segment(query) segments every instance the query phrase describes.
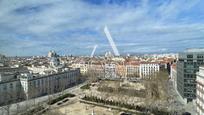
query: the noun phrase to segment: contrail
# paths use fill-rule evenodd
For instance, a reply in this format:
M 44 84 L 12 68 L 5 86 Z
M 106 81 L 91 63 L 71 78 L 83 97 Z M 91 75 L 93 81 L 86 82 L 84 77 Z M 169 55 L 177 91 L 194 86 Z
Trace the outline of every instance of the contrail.
M 105 26 L 104 31 L 109 42 L 113 50 L 115 56 L 120 56 L 119 52 L 113 40 L 113 38 L 112 38 L 107 26 Z
M 91 54 L 91 57 L 93 57 L 95 52 L 98 45 L 95 45 Z

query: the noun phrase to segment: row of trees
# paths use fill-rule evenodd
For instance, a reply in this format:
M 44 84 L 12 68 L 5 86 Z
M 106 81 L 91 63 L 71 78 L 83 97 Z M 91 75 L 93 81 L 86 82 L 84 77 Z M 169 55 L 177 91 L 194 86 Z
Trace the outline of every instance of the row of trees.
M 132 96 L 145 98 L 147 93 L 146 90 L 142 89 L 142 90 L 129 89 L 121 87 L 116 87 L 112 88 L 114 87 L 105 86 L 101 86 L 96 90 L 103 92 L 112 93 L 124 95 Z
M 157 73 L 153 76 L 150 77 L 150 80 L 149 78 L 144 80 L 144 84 L 146 88 L 147 94 L 145 101 L 145 105 L 149 107 L 150 109 L 156 106 L 159 106 L 155 104 L 159 104 L 156 102 L 160 102 L 163 103 L 167 101 L 170 97 L 170 94 L 168 94 L 168 72 L 164 70 L 163 70 Z
M 109 100 L 104 99 L 92 96 L 84 96 L 86 97 L 82 98 L 83 100 L 90 101 L 98 103 L 106 104 L 107 105 L 118 106 L 122 108 L 132 109 L 137 111 L 145 113 L 149 112 L 157 115 L 167 115 L 170 113 L 163 110 L 160 110 L 157 108 L 156 107 L 152 109 L 150 109 L 146 107 L 138 105 L 130 104 L 125 103 L 117 101 Z

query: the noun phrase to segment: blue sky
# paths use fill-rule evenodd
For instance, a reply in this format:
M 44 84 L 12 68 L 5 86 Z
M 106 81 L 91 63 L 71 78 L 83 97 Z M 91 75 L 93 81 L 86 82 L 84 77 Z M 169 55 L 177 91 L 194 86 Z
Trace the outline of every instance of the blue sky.
M 0 0 L 0 53 L 11 56 L 44 55 L 50 50 L 56 50 L 59 54 L 90 55 L 94 46 L 97 44 L 96 54 L 101 54 L 112 49 L 111 48 L 103 31 L 104 26 L 107 25 L 118 48 L 121 54 L 134 53 L 150 53 L 173 52 L 179 52 L 184 50 L 187 48 L 204 47 L 204 0 Z

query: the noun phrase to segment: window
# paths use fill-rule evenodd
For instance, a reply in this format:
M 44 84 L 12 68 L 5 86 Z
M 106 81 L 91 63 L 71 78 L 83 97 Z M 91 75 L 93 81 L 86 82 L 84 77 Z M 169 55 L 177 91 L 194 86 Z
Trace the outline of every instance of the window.
M 193 55 L 191 54 L 186 56 L 188 57 L 186 58 L 193 58 Z
M 189 73 L 193 73 L 195 71 L 191 69 L 185 69 L 184 72 Z
M 10 88 L 12 89 L 13 88 L 13 84 L 11 82 L 10 84 Z
M 203 58 L 203 55 L 197 55 L 197 58 Z
M 179 59 L 179 61 L 184 61 L 184 59 Z
M 40 80 L 38 80 L 37 83 L 38 83 L 37 86 L 40 86 Z
M 3 88 L 4 91 L 7 90 L 7 85 L 4 85 Z
M 18 90 L 19 90 L 20 84 L 16 83 L 15 86 L 17 89 Z
M 187 59 L 187 62 L 192 62 L 189 64 L 193 64 L 193 59 Z

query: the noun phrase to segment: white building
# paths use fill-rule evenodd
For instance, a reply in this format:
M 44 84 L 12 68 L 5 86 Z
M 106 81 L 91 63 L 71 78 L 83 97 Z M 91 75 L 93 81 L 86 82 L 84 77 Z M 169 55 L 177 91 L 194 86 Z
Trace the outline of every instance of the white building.
M 42 66 L 35 67 L 37 66 L 33 66 L 31 67 L 27 67 L 29 71 L 32 71 L 32 73 L 37 73 L 42 74 L 46 71 L 53 71 L 54 69 L 50 67 Z
M 24 73 L 18 76 L 18 78 L 10 78 L 8 80 L 8 75 L 2 74 L 0 84 L 0 106 L 15 102 L 37 97 L 62 91 L 78 83 L 80 76 L 80 70 L 78 69 L 73 69 L 71 70 L 65 70 L 57 73 L 44 75 L 27 73 Z M 12 75 L 9 74 L 9 78 L 11 76 L 12 77 Z
M 86 74 L 87 73 L 89 68 L 89 64 L 83 63 L 75 63 L 70 66 L 73 68 L 80 68 L 81 75 L 82 74 Z
M 204 67 L 199 67 L 199 72 L 197 74 L 196 81 L 197 83 L 196 86 L 197 84 L 196 89 L 196 105 L 197 115 L 203 115 L 204 113 Z
M 108 78 L 116 78 L 117 77 L 116 70 L 116 65 L 111 63 L 112 64 L 105 64 L 105 77 Z
M 10 79 L 12 80 L 2 81 L 4 80 L 0 81 L 0 106 L 9 104 L 15 102 L 21 101 L 22 100 L 24 96 L 23 97 L 24 93 L 21 90 L 21 85 L 18 79 Z
M 0 82 L 4 81 L 8 81 L 16 78 L 15 77 L 16 74 L 12 72 L 2 72 L 4 73 L 0 72 Z
M 56 52 L 52 50 L 53 51 L 49 51 L 48 53 L 48 57 L 51 58 L 52 57 L 56 57 L 57 55 L 57 53 Z
M 176 64 L 172 64 L 171 67 L 170 71 L 171 69 L 170 74 L 170 78 L 173 82 L 173 85 L 176 90 L 177 90 L 177 75 Z
M 54 93 L 62 91 L 76 84 L 79 80 L 80 74 L 80 70 L 78 69 L 73 69 L 71 70 L 63 71 L 58 73 L 47 75 L 42 75 L 36 74 L 38 75 L 32 74 L 28 74 L 30 73 L 25 74 L 21 74 L 20 76 L 20 80 L 24 93 L 25 91 L 26 97 L 27 98 L 33 98 L 37 97 Z
M 54 60 L 50 60 L 50 65 L 44 66 L 34 66 L 26 68 L 19 68 L 1 67 L 0 70 L 0 106 L 19 101 L 26 99 L 34 98 L 37 97 L 62 91 L 72 86 L 78 82 L 80 77 L 80 69 L 74 69 L 64 68 L 63 65 L 59 65 L 59 59 L 56 65 Z M 57 54 L 50 54 L 51 58 L 56 55 Z M 58 59 L 58 56 L 53 58 Z
M 145 64 L 140 64 L 140 77 L 143 78 L 147 78 L 156 73 L 157 72 L 159 72 L 160 68 L 159 64 L 155 63 L 143 63 Z

